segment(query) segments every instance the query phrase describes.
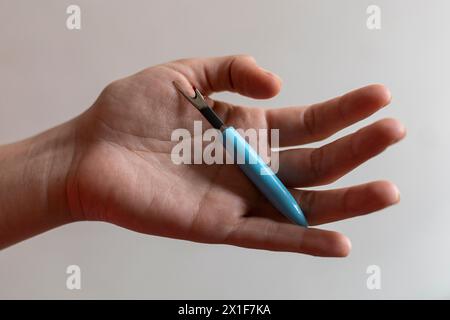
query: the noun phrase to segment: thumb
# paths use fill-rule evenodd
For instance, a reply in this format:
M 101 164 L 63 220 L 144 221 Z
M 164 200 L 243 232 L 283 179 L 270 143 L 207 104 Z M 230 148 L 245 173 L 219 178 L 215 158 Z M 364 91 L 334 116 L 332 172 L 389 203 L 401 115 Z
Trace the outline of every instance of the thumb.
M 179 60 L 174 63 L 180 65 L 179 70 L 187 76 L 188 80 L 202 91 L 206 95 L 216 92 L 225 91 L 235 92 L 252 98 L 263 99 L 270 98 L 278 94 L 281 88 L 281 79 L 276 75 L 258 66 L 254 58 L 247 55 L 235 55 L 231 56 Z

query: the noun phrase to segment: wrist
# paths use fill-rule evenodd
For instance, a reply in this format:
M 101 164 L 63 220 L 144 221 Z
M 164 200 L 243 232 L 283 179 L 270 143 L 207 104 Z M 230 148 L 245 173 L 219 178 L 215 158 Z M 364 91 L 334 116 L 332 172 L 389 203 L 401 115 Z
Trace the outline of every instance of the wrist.
M 66 180 L 73 162 L 75 147 L 75 120 L 66 123 L 30 138 L 19 142 L 0 147 L 0 160 L 2 164 L 0 168 L 0 249 L 45 231 L 73 221 L 69 211 L 66 190 Z

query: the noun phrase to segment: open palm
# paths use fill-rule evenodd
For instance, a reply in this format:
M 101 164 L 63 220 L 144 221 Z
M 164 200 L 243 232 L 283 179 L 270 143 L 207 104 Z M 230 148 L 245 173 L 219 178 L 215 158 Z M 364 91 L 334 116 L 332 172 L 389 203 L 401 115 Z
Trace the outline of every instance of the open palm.
M 180 96 L 172 85 L 172 81 L 176 80 L 195 85 L 206 95 L 221 91 L 231 91 L 255 98 L 269 98 L 277 94 L 281 85 L 279 78 L 258 67 L 253 59 L 247 56 L 232 56 L 216 58 L 181 60 L 147 69 L 135 75 L 114 82 L 105 89 L 91 108 L 77 119 L 77 154 L 67 188 L 71 213 L 76 219 L 103 220 L 143 233 L 209 243 L 223 243 L 253 248 L 298 252 L 324 256 L 346 256 L 351 248 L 347 237 L 335 232 L 293 225 L 274 209 L 235 165 L 175 165 L 171 159 L 172 148 L 177 143 L 170 140 L 173 130 L 180 128 L 192 129 L 194 120 L 202 120 L 201 115 Z M 316 191 L 293 189 L 330 183 L 399 140 L 404 136 L 404 129 L 396 120 L 384 119 L 320 148 L 299 148 L 281 152 L 279 176 L 299 202 L 310 224 L 315 225 L 343 219 L 376 211 L 397 202 L 399 197 L 396 187 L 389 182 L 379 181 L 343 189 Z M 389 93 L 383 86 L 373 85 L 352 92 L 336 99 L 310 106 L 269 109 L 241 107 L 218 101 L 210 100 L 212 106 L 227 124 L 241 129 L 256 128 L 280 129 L 280 146 L 294 146 L 324 139 L 343 128 L 369 116 L 387 104 L 390 98 Z

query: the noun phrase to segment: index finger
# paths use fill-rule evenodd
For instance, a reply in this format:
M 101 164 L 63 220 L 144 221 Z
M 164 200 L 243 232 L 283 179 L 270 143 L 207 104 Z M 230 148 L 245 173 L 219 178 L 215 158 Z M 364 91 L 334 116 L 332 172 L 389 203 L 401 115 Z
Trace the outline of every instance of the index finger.
M 290 107 L 279 109 L 271 109 L 266 111 L 266 116 L 270 129 L 280 129 L 280 146 L 291 146 L 314 142 L 325 139 L 340 130 L 350 125 L 368 117 L 388 104 L 391 99 L 391 95 L 388 89 L 382 85 L 377 84 L 367 86 L 350 92 L 342 96 L 320 103 L 304 107 Z

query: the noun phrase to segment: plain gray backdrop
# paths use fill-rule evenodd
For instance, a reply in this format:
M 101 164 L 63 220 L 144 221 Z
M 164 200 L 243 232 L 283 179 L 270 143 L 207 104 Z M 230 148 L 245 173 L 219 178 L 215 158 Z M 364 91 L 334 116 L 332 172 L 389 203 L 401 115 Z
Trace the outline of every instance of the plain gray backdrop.
M 397 117 L 406 125 L 409 134 L 405 140 L 328 187 L 340 187 L 376 179 L 390 179 L 399 185 L 402 200 L 400 204 L 369 216 L 323 226 L 346 233 L 352 240 L 353 248 L 350 257 L 343 259 L 316 258 L 298 254 L 266 252 L 219 245 L 205 245 L 138 234 L 109 224 L 88 222 L 64 226 L 23 242 L 0 252 L 0 298 L 211 298 L 297 299 L 302 298 L 450 298 L 450 170 L 449 126 L 450 76 L 450 34 L 450 1 L 410 0 L 283 1 L 201 0 L 194 1 L 44 0 L 0 0 L 0 143 L 8 143 L 30 136 L 74 117 L 90 106 L 105 85 L 114 80 L 155 64 L 184 57 L 211 56 L 244 53 L 253 55 L 260 65 L 280 75 L 284 82 L 280 95 L 268 101 L 255 101 L 229 94 L 221 94 L 219 98 L 261 107 L 309 104 L 333 97 L 352 89 L 372 83 L 385 83 L 394 94 L 391 105 L 368 120 L 353 126 L 332 138 L 339 137 L 381 117 Z M 82 28 L 79 32 L 66 29 L 66 9 L 71 3 L 81 6 Z M 66 290 L 66 267 L 72 264 L 80 265 L 82 273 L 82 290 Z M 381 7 L 382 29 L 374 32 L 366 28 L 366 9 L 371 3 Z M 381 290 L 368 290 L 366 269 L 370 264 L 381 267 Z

